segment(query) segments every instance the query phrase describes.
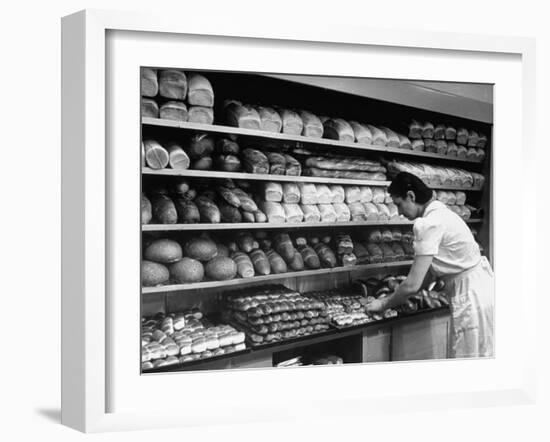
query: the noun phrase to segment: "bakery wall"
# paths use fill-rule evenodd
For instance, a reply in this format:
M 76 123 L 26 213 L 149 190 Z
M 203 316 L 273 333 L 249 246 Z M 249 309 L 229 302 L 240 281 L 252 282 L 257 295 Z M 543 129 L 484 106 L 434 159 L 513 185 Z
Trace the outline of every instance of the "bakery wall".
M 22 1 L 5 3 L 1 17 L 2 65 L 0 76 L 3 88 L 1 113 L 4 154 L 1 181 L 3 210 L 0 225 L 4 233 L 2 248 L 3 299 L 8 301 L 4 318 L 5 330 L 14 330 L 2 368 L 2 424 L 0 434 L 4 440 L 54 439 L 60 441 L 83 441 L 89 438 L 59 425 L 60 385 L 60 93 L 60 17 L 83 8 L 107 8 L 127 10 L 159 10 L 181 15 L 182 20 L 229 20 L 241 13 L 250 17 L 258 8 L 258 1 L 224 2 L 220 0 L 210 0 L 206 9 L 204 2 L 124 0 L 59 0 L 55 2 Z M 366 427 L 370 439 L 397 440 L 464 440 L 474 434 L 478 440 L 540 440 L 547 435 L 548 397 L 550 387 L 547 376 L 539 379 L 540 403 L 536 406 L 514 406 L 429 413 L 417 411 L 396 416 L 380 414 L 373 423 L 354 417 L 317 422 L 261 423 L 248 426 L 229 426 L 173 430 L 133 432 L 93 436 L 96 440 L 147 441 L 159 438 L 187 438 L 205 441 L 228 440 L 259 440 L 272 441 L 284 438 L 311 440 L 355 440 Z M 537 36 L 539 99 L 537 105 L 540 142 L 544 147 L 543 130 L 550 118 L 546 97 L 550 97 L 550 87 L 546 79 L 550 78 L 550 33 L 545 2 L 525 0 L 511 8 L 506 2 L 465 0 L 447 6 L 436 0 L 429 1 L 361 2 L 341 0 L 331 5 L 323 5 L 319 2 L 280 1 L 251 21 L 300 20 L 333 22 L 390 29 L 420 29 L 431 31 Z M 548 150 L 545 146 L 538 165 L 532 169 L 533 179 L 542 190 L 546 187 Z M 543 316 L 550 306 L 548 299 L 544 299 L 538 311 L 541 337 L 549 331 Z M 540 352 L 538 365 L 540 373 L 550 371 L 549 352 Z M 533 233 L 533 239 L 546 243 L 545 224 L 539 221 L 538 231 Z M 31 343 L 33 353 L 23 355 L 15 349 L 15 343 Z M 541 275 L 548 258 L 541 255 L 533 269 L 538 268 Z M 548 219 L 548 208 L 541 197 L 540 218 Z M 21 359 L 15 364 L 11 357 L 16 355 Z

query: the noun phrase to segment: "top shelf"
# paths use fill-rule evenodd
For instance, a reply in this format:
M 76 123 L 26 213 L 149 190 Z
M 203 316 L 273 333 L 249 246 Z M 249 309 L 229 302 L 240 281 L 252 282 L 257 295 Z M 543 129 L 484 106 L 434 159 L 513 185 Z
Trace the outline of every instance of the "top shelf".
M 481 164 L 483 161 L 452 157 L 435 153 L 408 150 L 397 148 L 376 146 L 356 143 L 351 143 L 323 138 L 314 138 L 297 135 L 292 135 L 280 133 L 274 133 L 263 131 L 226 126 L 201 124 L 143 117 L 142 124 L 148 126 L 177 128 L 181 129 L 224 134 L 259 137 L 276 140 L 318 145 L 346 148 L 364 152 L 387 153 L 391 153 L 408 156 L 408 157 L 442 159 L 459 163 L 466 163 Z

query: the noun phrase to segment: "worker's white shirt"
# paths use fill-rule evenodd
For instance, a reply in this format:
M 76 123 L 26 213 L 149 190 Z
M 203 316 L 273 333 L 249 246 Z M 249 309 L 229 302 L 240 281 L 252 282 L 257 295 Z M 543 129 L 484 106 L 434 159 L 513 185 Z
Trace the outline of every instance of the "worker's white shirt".
M 413 226 L 415 255 L 433 255 L 432 270 L 437 276 L 456 274 L 472 267 L 479 263 L 481 256 L 479 247 L 466 223 L 456 214 L 439 201 L 432 201 L 426 208 L 422 217 L 416 219 Z

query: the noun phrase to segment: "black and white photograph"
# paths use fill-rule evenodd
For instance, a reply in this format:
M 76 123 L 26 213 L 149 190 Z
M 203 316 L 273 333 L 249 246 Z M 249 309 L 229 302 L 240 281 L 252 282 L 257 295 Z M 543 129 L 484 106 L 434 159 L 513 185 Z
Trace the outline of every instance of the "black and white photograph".
M 492 172 L 493 84 L 486 84 L 195 70 L 177 67 L 141 66 L 141 189 L 135 189 L 141 200 L 141 286 L 141 373 L 290 367 L 495 357 L 494 327 L 495 295 L 493 264 Z

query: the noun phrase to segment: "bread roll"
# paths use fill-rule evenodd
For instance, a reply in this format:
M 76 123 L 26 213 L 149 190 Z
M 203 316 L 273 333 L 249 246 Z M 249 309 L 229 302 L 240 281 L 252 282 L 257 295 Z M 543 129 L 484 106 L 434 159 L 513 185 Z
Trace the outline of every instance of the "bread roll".
M 346 186 L 345 191 L 345 202 L 348 204 L 359 202 L 361 199 L 361 192 L 359 187 L 357 186 Z
M 207 78 L 200 74 L 192 72 L 188 74 L 188 88 L 187 101 L 190 105 L 197 106 L 202 106 L 212 108 L 214 105 L 214 92 L 211 84 Z
M 256 106 L 256 109 L 260 118 L 260 129 L 268 132 L 277 133 L 281 132 L 282 126 L 282 121 L 281 117 L 278 112 L 274 109 L 270 107 Z
M 477 144 L 479 140 L 479 136 L 477 132 L 473 130 L 470 130 L 468 136 L 467 147 L 477 147 Z
M 319 204 L 328 204 L 332 203 L 332 193 L 327 185 L 323 184 L 316 184 L 317 196 L 318 205 Z
M 169 160 L 169 155 L 167 151 L 155 140 L 148 139 L 143 141 L 145 152 L 145 159 L 147 166 L 153 169 L 158 170 L 167 167 Z
M 303 221 L 304 215 L 298 204 L 294 204 L 282 203 L 283 208 L 285 213 L 286 223 L 299 223 Z
M 349 222 L 351 219 L 351 213 L 349 208 L 347 204 L 343 203 L 333 203 L 332 205 L 336 214 L 336 221 L 339 222 Z
M 445 129 L 445 139 L 448 141 L 452 141 L 456 140 L 457 134 L 457 132 L 455 128 L 451 126 L 447 126 Z
M 179 144 L 171 143 L 166 146 L 166 149 L 169 155 L 169 164 L 172 169 L 179 169 L 184 170 L 189 168 L 190 164 L 190 160 L 187 154 Z
M 298 185 L 301 197 L 301 203 L 307 205 L 314 204 L 318 204 L 318 199 L 317 190 L 315 184 L 311 183 L 304 183 L 300 182 Z
M 264 190 L 263 192 L 264 200 L 270 202 L 283 202 L 283 188 L 280 182 L 268 182 L 264 184 Z
M 436 142 L 436 152 L 441 155 L 446 155 L 448 146 L 446 141 L 442 139 L 438 139 Z
M 434 135 L 434 125 L 430 122 L 425 122 L 422 129 L 422 138 L 427 139 L 432 139 Z
M 354 132 L 352 128 L 348 122 L 340 118 L 332 118 L 325 121 L 323 125 L 324 129 L 324 133 L 323 134 L 324 138 L 332 139 L 337 140 L 344 142 L 353 143 L 355 140 L 355 136 Z
M 283 223 L 286 221 L 286 217 L 285 212 L 281 204 L 277 202 L 273 202 L 265 201 L 260 204 L 260 207 L 267 217 L 269 223 Z
M 436 140 L 444 140 L 445 138 L 445 126 L 442 124 L 438 124 L 434 129 L 434 137 L 432 137 Z
M 156 69 L 148 68 L 141 68 L 141 95 L 145 97 L 155 97 L 158 93 L 158 82 L 157 73 Z
M 403 149 L 407 149 L 411 150 L 412 148 L 412 144 L 409 138 L 403 135 L 399 134 L 397 134 L 399 142 L 399 146 L 398 147 Z
M 159 111 L 159 115 L 161 119 L 173 120 L 178 121 L 188 121 L 188 112 L 185 103 L 177 101 L 168 101 L 161 106 Z
M 297 183 L 284 183 L 282 187 L 283 201 L 284 203 L 295 204 L 300 202 L 300 192 Z
M 334 208 L 332 204 L 318 204 L 317 207 L 318 207 L 321 218 L 321 222 L 326 222 L 331 223 L 336 222 L 337 217 Z
M 303 123 L 298 113 L 288 109 L 282 109 L 279 111 L 282 122 L 282 132 L 286 134 L 293 135 L 301 135 L 303 130 Z
M 331 203 L 343 203 L 345 200 L 345 191 L 343 186 L 337 185 L 331 185 L 329 187 L 331 194 Z
M 400 145 L 400 143 L 398 135 L 393 131 L 387 127 L 383 126 L 380 126 L 380 129 L 385 133 L 387 141 L 386 146 L 394 148 L 398 148 Z
M 425 146 L 424 145 L 424 141 L 421 139 L 414 139 L 412 142 L 412 150 L 417 151 L 424 151 Z
M 321 220 L 321 216 L 319 210 L 315 204 L 301 204 L 300 207 L 304 215 L 304 222 L 320 222 Z
M 374 126 L 367 124 L 366 127 L 368 128 L 372 135 L 372 145 L 379 146 L 386 146 L 388 141 L 385 132 L 384 132 L 380 129 Z
M 200 106 L 190 106 L 188 110 L 188 121 L 192 123 L 206 124 L 209 125 L 213 124 L 214 120 L 214 113 L 213 108 Z
M 152 99 L 146 98 L 142 98 L 141 101 L 141 117 L 152 118 L 159 118 L 159 109 L 157 103 Z
M 227 124 L 236 127 L 259 130 L 261 129 L 261 122 L 259 114 L 254 107 L 248 105 L 244 105 L 236 101 L 230 101 L 225 107 L 225 119 Z
M 372 142 L 372 135 L 369 129 L 364 125 L 356 121 L 350 121 L 349 123 L 353 130 L 354 134 L 355 142 L 358 143 L 370 145 Z
M 302 135 L 313 138 L 322 138 L 324 129 L 323 128 L 323 124 L 317 116 L 310 112 L 304 110 L 300 110 L 299 115 L 303 124 Z
M 408 137 L 412 140 L 417 139 L 421 139 L 422 137 L 422 133 L 423 127 L 418 121 L 414 120 L 412 120 L 412 121 L 408 126 Z
M 469 134 L 468 130 L 462 127 L 457 130 L 456 141 L 457 145 L 463 145 L 467 144 L 468 140 Z
M 186 97 L 188 85 L 187 82 L 187 78 L 184 72 L 178 70 L 171 69 L 167 70 L 161 70 L 159 74 L 159 94 L 165 98 L 184 101 Z

